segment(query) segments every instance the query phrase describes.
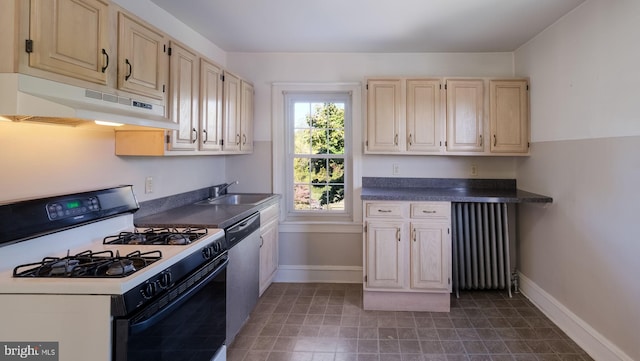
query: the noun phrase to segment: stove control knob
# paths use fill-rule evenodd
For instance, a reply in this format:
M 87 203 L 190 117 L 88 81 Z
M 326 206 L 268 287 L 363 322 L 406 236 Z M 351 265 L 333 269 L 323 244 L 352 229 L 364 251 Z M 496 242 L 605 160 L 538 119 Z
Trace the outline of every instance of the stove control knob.
M 169 287 L 171 283 L 172 279 L 171 272 L 169 271 L 164 271 L 159 277 L 157 281 L 158 286 L 162 289 L 165 289 Z
M 145 299 L 149 299 L 153 297 L 155 295 L 156 291 L 156 287 L 155 283 L 145 283 L 147 284 L 143 285 L 140 291 L 142 295 Z
M 204 258 L 205 259 L 207 260 L 211 258 L 213 253 L 211 247 L 206 247 L 202 249 L 202 254 Z
M 221 249 L 220 244 L 216 243 L 215 242 L 212 246 L 213 250 L 217 253 L 220 252 Z

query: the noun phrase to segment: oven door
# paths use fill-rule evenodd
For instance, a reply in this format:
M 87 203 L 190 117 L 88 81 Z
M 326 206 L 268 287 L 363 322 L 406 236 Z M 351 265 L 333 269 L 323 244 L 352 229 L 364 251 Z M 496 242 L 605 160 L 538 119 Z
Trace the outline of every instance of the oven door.
M 210 265 L 196 272 L 178 283 L 166 293 L 175 295 L 168 304 L 165 298 L 161 298 L 131 315 L 114 319 L 114 344 L 113 361 L 172 360 L 209 361 L 215 358 L 224 360 L 226 354 L 225 343 L 226 319 L 226 270 L 228 261 L 226 254 L 216 262 L 214 268 Z

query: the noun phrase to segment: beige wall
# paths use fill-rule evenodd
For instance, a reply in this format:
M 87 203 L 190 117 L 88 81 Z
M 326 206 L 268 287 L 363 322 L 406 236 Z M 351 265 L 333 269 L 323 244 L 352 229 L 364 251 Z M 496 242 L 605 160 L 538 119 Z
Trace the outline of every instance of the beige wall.
M 271 156 L 266 145 L 272 143 L 271 86 L 273 82 L 335 82 L 363 82 L 366 76 L 513 76 L 513 57 L 511 53 L 395 53 L 391 54 L 351 53 L 228 53 L 227 57 L 228 67 L 233 71 L 243 74 L 253 82 L 255 87 L 255 137 L 261 149 L 248 157 L 236 158 L 226 164 L 229 177 L 246 174 L 257 165 L 271 164 Z M 392 176 L 392 165 L 399 164 L 401 177 L 468 177 L 472 164 L 477 165 L 479 177 L 514 178 L 516 165 L 514 158 L 415 156 L 380 156 L 364 155 L 361 167 L 362 176 Z M 344 266 L 346 271 L 361 265 L 362 244 L 361 233 L 292 233 L 281 233 L 280 265 L 289 266 L 323 265 Z M 265 173 L 257 172 L 251 182 L 267 182 L 271 177 L 271 169 L 267 167 L 257 167 Z
M 532 157 L 518 161 L 517 178 L 519 187 L 552 196 L 555 202 L 548 208 L 524 204 L 520 209 L 521 272 L 532 282 L 530 289 L 533 293 L 539 288 L 553 306 L 547 309 L 566 310 L 575 323 L 574 336 L 586 329 L 594 338 L 583 337 L 583 347 L 598 359 L 640 360 L 640 314 L 637 310 L 640 302 L 640 271 L 637 217 L 640 212 L 640 120 L 637 112 L 640 52 L 636 43 L 640 35 L 640 2 L 633 0 L 589 0 L 515 52 L 516 74 L 531 77 Z M 602 347 L 614 353 L 608 355 Z
M 109 128 L 102 130 L 76 127 L 0 122 L 0 168 L 2 172 L 0 179 L 0 202 L 5 201 L 108 187 L 124 184 L 132 184 L 138 201 L 143 201 L 206 187 L 225 180 L 225 158 L 220 156 L 210 157 L 115 157 L 115 143 L 113 131 Z M 146 176 L 153 176 L 154 192 L 150 194 L 144 194 L 144 184 Z

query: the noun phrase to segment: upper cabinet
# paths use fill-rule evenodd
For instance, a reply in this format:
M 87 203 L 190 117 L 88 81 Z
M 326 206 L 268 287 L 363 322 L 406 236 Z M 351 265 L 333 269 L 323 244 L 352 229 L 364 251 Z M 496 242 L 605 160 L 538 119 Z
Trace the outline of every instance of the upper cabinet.
M 243 80 L 241 82 L 241 101 L 240 118 L 241 140 L 240 148 L 242 152 L 253 152 L 253 142 L 254 98 L 254 88 L 252 84 Z
M 223 72 L 222 68 L 211 62 L 201 57 L 200 64 L 200 128 L 201 132 L 200 141 L 200 149 L 211 151 L 218 151 L 222 150 L 223 105 Z
M 527 153 L 529 148 L 529 130 L 528 81 L 519 79 L 521 80 L 491 80 L 490 83 L 490 148 L 492 153 Z
M 111 64 L 113 53 L 110 46 L 108 37 L 109 29 L 109 7 L 108 2 L 99 0 L 31 0 L 30 7 L 30 38 L 27 42 L 28 64 L 32 67 L 100 84 L 107 85 L 107 68 L 116 64 Z
M 529 127 L 528 88 L 526 79 L 504 79 L 482 78 L 470 79 L 448 78 L 397 78 L 377 79 L 369 78 L 367 82 L 367 124 L 365 146 L 365 153 L 382 154 L 464 155 L 529 155 Z
M 199 128 L 199 121 L 198 117 L 199 103 L 199 58 L 195 53 L 177 43 L 172 42 L 170 46 L 170 114 L 170 119 L 179 124 L 179 129 L 172 132 L 170 139 L 169 148 L 172 150 L 194 150 L 198 148 Z
M 441 115 L 441 81 L 438 79 L 406 79 L 406 131 L 407 151 L 411 152 L 434 153 L 438 153 L 441 151 L 443 134 Z
M 367 136 L 366 151 L 371 152 L 397 153 L 404 150 L 404 140 L 401 134 L 404 130 L 404 118 L 402 110 L 404 102 L 402 88 L 403 81 L 399 79 L 370 79 L 367 83 Z
M 224 72 L 224 113 L 223 132 L 224 136 L 223 145 L 223 151 L 235 153 L 249 153 L 253 151 L 253 107 L 254 89 L 252 84 L 229 72 Z
M 478 152 L 483 152 L 483 148 L 484 86 L 482 80 L 447 80 L 446 85 L 447 115 L 446 131 L 447 137 L 446 149 L 450 152 L 455 151 Z
M 164 99 L 166 71 L 166 58 L 167 43 L 162 33 L 124 13 L 120 12 L 118 16 L 118 89 L 157 99 Z
M 225 71 L 224 76 L 224 119 L 223 132 L 224 136 L 223 145 L 223 150 L 228 151 L 240 151 L 241 143 L 241 128 L 240 124 L 241 102 L 241 97 L 242 95 L 240 78 L 233 74 Z

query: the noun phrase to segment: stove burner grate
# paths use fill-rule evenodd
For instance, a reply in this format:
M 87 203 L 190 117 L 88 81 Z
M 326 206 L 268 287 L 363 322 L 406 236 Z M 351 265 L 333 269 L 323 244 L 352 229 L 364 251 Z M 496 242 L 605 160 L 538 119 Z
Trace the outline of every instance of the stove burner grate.
M 118 251 L 115 255 L 112 251 L 105 251 L 95 252 L 88 250 L 75 255 L 68 255 L 62 258 L 54 257 L 46 257 L 40 262 L 21 265 L 14 268 L 13 277 L 45 277 L 94 278 L 104 278 L 125 277 L 141 269 L 162 258 L 162 254 L 159 250 L 141 253 L 140 251 L 133 252 L 124 256 L 120 256 Z
M 116 235 L 108 236 L 103 239 L 103 244 L 123 244 L 146 245 L 187 245 L 207 235 L 207 228 L 187 228 L 183 229 L 171 228 L 148 228 L 141 230 L 137 229 L 131 232 L 121 232 Z

